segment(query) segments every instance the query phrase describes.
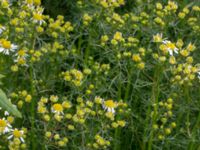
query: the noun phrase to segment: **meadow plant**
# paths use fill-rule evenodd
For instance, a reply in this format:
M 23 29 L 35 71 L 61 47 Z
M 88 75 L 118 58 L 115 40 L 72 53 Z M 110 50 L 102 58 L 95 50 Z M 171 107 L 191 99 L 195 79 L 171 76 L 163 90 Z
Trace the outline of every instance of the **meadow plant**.
M 124 0 L 82 0 L 70 1 L 76 13 L 69 17 L 60 14 L 55 17 L 49 16 L 40 0 L 0 0 L 0 84 L 1 88 L 0 95 L 0 150 L 8 149 L 13 150 L 28 149 L 35 150 L 39 149 L 46 150 L 65 149 L 80 150 L 109 149 L 114 150 L 179 149 L 196 150 L 200 149 L 200 97 L 199 93 L 200 67 L 199 63 L 200 17 L 200 6 L 198 1 L 154 1 L 138 0 L 134 1 Z

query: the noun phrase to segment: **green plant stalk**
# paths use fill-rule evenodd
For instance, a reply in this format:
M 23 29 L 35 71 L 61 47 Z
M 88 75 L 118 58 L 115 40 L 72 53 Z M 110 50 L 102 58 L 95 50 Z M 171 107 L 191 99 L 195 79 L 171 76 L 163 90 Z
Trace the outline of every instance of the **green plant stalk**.
M 196 131 L 199 129 L 198 125 L 199 127 L 200 119 L 200 112 L 197 119 L 197 120 L 193 128 L 192 133 L 192 134 L 194 137 L 194 139 L 196 135 L 194 134 L 198 132 Z M 188 150 L 192 150 L 196 149 L 197 147 L 195 149 L 195 144 L 194 142 L 190 142 L 189 145 L 189 146 Z M 196 145 L 196 147 L 197 146 L 199 145 Z
M 119 147 L 121 147 L 119 142 L 118 141 L 119 136 L 120 138 L 121 130 L 118 128 L 116 128 L 115 131 L 114 138 L 116 141 L 114 143 L 114 150 L 120 150 L 121 148 Z M 118 101 L 121 100 L 122 85 L 121 81 L 119 81 L 118 86 L 118 90 L 117 97 Z M 120 77 L 119 77 L 121 80 L 121 68 L 119 72 L 120 72 Z
M 124 101 L 127 102 L 128 101 L 128 97 L 130 92 L 130 90 L 132 79 L 133 69 L 134 71 L 133 67 L 130 67 L 130 69 L 128 75 L 128 79 L 126 88 L 125 92 Z M 138 75 L 140 73 L 139 71 Z
M 160 90 L 159 89 L 159 83 L 161 78 L 161 74 L 163 69 L 162 66 L 158 65 L 157 65 L 155 69 L 153 81 L 152 91 L 151 100 L 152 103 L 155 104 L 153 112 L 154 112 L 152 120 L 152 125 L 155 124 L 155 123 L 157 119 L 157 112 L 158 106 L 159 94 Z M 151 112 L 151 105 L 149 105 L 148 108 L 146 116 L 147 116 L 147 117 L 145 121 L 145 129 L 149 128 L 148 127 L 149 125 L 149 121 L 151 118 L 150 114 Z M 153 142 L 154 132 L 152 129 L 150 132 L 150 136 L 147 144 L 148 148 L 147 149 L 150 150 L 152 149 Z M 144 149 L 146 149 L 146 142 L 145 139 L 143 145 L 144 145 Z M 147 129 L 146 131 L 144 137 L 147 137 Z
M 34 99 L 32 99 L 31 104 L 31 148 L 32 150 L 36 150 L 37 147 L 35 135 L 35 104 L 36 104 Z M 30 70 L 30 82 L 31 92 L 32 98 L 35 93 L 35 87 L 33 81 L 34 81 L 33 72 L 33 67 L 31 63 Z M 33 34 L 33 36 L 31 48 L 34 49 L 35 47 L 36 37 L 35 39 L 35 34 Z
M 196 122 L 192 130 L 192 131 L 191 135 L 194 137 L 191 137 L 195 139 L 196 134 L 198 129 L 200 128 L 198 127 L 200 123 L 200 112 L 199 112 Z M 189 143 L 189 147 L 188 150 L 190 150 L 199 149 L 196 147 L 195 149 L 195 146 L 199 146 L 198 145 L 194 145 L 196 144 L 192 141 Z M 200 87 L 199 90 L 200 92 Z
M 189 104 L 191 100 L 190 101 L 189 89 L 187 85 L 184 87 L 184 90 L 185 98 L 188 104 Z M 186 124 L 187 123 L 186 127 L 187 125 L 187 130 L 189 137 L 190 135 L 190 130 L 189 126 L 191 125 L 189 125 L 190 119 L 190 111 L 188 108 L 187 113 L 186 120 L 187 120 Z
M 36 145 L 35 132 L 35 122 L 34 124 L 35 120 L 35 102 L 32 98 L 31 104 L 31 146 L 32 150 L 35 150 L 36 149 Z M 34 89 L 33 78 L 33 69 L 31 66 L 30 71 L 30 78 L 31 90 L 31 94 L 33 98 L 34 93 Z

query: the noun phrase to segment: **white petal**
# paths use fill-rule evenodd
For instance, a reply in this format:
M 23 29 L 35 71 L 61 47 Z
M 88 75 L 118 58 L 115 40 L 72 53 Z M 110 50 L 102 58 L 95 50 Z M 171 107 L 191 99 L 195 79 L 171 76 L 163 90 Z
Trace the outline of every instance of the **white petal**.
M 8 110 L 7 112 L 6 110 L 4 113 L 5 116 L 8 116 L 9 114 Z
M 14 135 L 10 135 L 7 139 L 11 139 L 13 136 Z
M 4 50 L 4 48 L 0 48 L 0 52 L 3 52 Z
M 162 43 L 166 44 L 170 42 L 171 41 L 165 40 L 163 40 Z
M 174 51 L 177 55 L 178 53 L 178 48 L 175 48 Z
M 170 55 L 173 56 L 173 51 L 170 49 L 168 49 Z
M 23 143 L 25 142 L 23 138 L 21 136 L 20 139 Z

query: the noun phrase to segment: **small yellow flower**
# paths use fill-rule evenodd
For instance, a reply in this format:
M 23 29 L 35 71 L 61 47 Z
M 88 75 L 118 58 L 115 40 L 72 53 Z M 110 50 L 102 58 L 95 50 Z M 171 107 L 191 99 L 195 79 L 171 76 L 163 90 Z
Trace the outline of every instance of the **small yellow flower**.
M 132 56 L 132 60 L 135 62 L 140 62 L 141 60 L 141 58 L 139 54 L 133 54 Z
M 63 114 L 63 106 L 61 104 L 57 103 L 53 105 L 52 108 L 52 112 L 55 113 L 59 114 Z
M 62 104 L 63 108 L 64 108 L 68 109 L 72 107 L 72 104 L 68 101 L 64 101 Z
M 103 102 L 103 108 L 109 112 L 112 112 L 114 115 L 115 111 L 114 109 L 117 107 L 117 104 L 112 100 L 107 100 Z
M 153 42 L 162 42 L 163 41 L 162 36 L 162 34 L 159 34 L 159 33 L 153 36 Z
M 0 120 L 0 128 L 5 128 L 7 125 L 6 121 L 1 119 Z
M 117 31 L 114 35 L 113 39 L 117 41 L 122 41 L 123 40 L 122 33 Z

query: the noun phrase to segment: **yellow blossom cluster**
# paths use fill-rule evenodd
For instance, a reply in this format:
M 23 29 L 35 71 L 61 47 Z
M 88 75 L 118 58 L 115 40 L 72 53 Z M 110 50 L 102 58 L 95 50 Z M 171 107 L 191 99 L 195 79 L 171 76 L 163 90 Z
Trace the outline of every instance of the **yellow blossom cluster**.
M 10 98 L 11 96 L 12 100 L 17 102 L 17 107 L 21 109 L 23 108 L 24 102 L 27 103 L 31 103 L 32 99 L 31 93 L 30 95 L 26 90 L 21 90 L 23 91 L 18 91 L 16 94 L 15 92 L 11 93 Z
M 173 110 L 173 106 L 174 102 L 172 98 L 168 98 L 168 99 L 164 101 L 160 101 L 158 104 L 154 104 L 153 106 L 155 111 L 151 113 L 151 117 L 153 118 L 155 117 L 156 119 L 154 123 L 152 125 L 153 131 L 154 129 L 157 137 L 156 138 L 160 140 L 164 140 L 167 136 L 169 136 L 174 128 L 176 128 L 176 123 L 173 121 L 172 121 L 174 117 L 172 110 Z
M 86 130 L 92 128 L 91 121 L 97 122 L 95 126 L 101 133 L 101 129 L 107 132 L 113 128 L 125 127 L 126 123 L 123 119 L 124 114 L 128 113 L 127 104 L 122 102 L 123 101 L 118 102 L 111 100 L 104 100 L 100 97 L 95 97 L 93 101 L 89 100 L 85 100 L 81 97 L 77 97 L 76 101 L 77 103 L 76 105 L 72 105 L 72 103 L 64 97 L 65 98 L 58 98 L 58 96 L 52 95 L 48 98 L 42 97 L 38 103 L 38 112 L 43 120 L 45 124 L 54 124 L 54 129 L 53 133 L 47 125 L 45 136 L 47 141 L 52 142 L 60 147 L 66 146 L 69 138 L 73 138 L 74 132 L 78 132 L 82 130 Z M 102 148 L 106 148 L 110 146 L 110 141 L 105 140 L 99 135 L 93 136 L 89 135 L 92 141 L 95 140 L 96 142 L 92 144 L 91 141 L 87 141 L 87 146 L 92 147 L 99 149 Z M 117 118 L 121 115 L 120 119 Z M 105 121 L 105 117 L 108 118 Z M 66 135 L 63 133 L 67 133 Z M 61 102 L 59 101 L 64 100 Z
M 81 85 L 83 81 L 84 76 L 82 72 L 78 70 L 74 69 L 72 69 L 72 70 L 64 72 L 61 73 L 61 75 L 64 79 L 64 80 L 72 83 L 76 86 L 81 86 Z

